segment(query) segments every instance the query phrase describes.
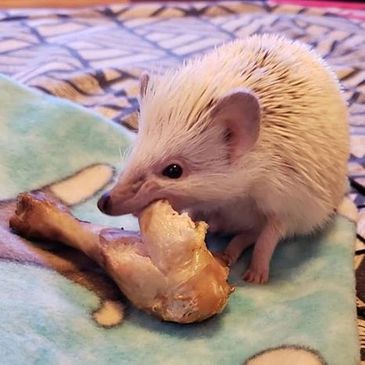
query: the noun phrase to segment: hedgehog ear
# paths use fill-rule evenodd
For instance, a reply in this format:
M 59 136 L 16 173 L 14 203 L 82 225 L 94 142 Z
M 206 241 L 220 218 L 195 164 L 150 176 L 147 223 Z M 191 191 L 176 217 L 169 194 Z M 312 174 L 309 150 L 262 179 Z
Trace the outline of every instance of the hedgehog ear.
M 140 97 L 141 99 L 145 96 L 148 85 L 148 83 L 150 79 L 149 74 L 147 72 L 143 72 L 140 78 Z
M 229 145 L 230 159 L 233 162 L 254 146 L 259 136 L 261 112 L 259 102 L 256 96 L 250 91 L 243 89 L 237 89 L 239 90 L 234 90 L 219 99 L 213 110 L 213 120 L 221 124 L 224 124 L 225 132 L 225 142 Z

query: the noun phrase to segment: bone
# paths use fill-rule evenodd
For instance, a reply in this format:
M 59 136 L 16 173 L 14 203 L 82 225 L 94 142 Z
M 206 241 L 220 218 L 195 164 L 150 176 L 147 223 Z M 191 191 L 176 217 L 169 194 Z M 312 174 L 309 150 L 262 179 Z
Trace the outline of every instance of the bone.
M 24 238 L 56 241 L 68 245 L 83 252 L 100 265 L 115 282 L 128 299 L 138 308 L 163 320 L 181 323 L 199 322 L 222 312 L 226 305 L 232 289 L 227 280 L 229 271 L 225 264 L 209 252 L 204 241 L 208 226 L 203 222 L 194 223 L 186 213 L 180 215 L 174 211 L 167 201 L 158 201 L 152 204 L 143 211 L 139 218 L 141 233 L 124 231 L 120 229 L 105 227 L 77 220 L 64 205 L 43 193 L 23 193 L 18 196 L 16 210 L 9 222 L 11 228 Z

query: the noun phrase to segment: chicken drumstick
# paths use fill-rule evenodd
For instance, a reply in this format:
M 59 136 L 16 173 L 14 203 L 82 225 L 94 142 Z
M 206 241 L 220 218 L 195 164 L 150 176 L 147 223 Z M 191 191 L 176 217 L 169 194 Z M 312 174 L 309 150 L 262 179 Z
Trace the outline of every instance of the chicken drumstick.
M 28 238 L 38 238 L 61 242 L 82 251 L 104 268 L 126 296 L 135 306 L 164 320 L 182 323 L 189 323 L 203 320 L 223 311 L 232 289 L 227 282 L 229 269 L 209 252 L 204 241 L 207 229 L 206 223 L 202 222 L 194 223 L 186 213 L 180 215 L 174 211 L 167 201 L 157 201 L 145 209 L 139 216 L 141 234 L 96 225 L 76 219 L 63 204 L 39 192 L 37 193 L 24 193 L 19 195 L 15 214 L 10 218 L 10 226 L 21 235 Z

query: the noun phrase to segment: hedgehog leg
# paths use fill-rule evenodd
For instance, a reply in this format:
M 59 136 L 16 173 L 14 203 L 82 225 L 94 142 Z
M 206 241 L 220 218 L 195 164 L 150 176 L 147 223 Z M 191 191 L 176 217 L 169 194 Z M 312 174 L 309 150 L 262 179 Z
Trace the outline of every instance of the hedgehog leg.
M 236 263 L 244 251 L 251 246 L 252 246 L 257 238 L 257 232 L 251 231 L 245 231 L 233 237 L 233 238 L 223 252 L 218 253 L 217 256 L 221 259 L 230 267 Z
M 258 284 L 262 284 L 267 282 L 269 277 L 269 272 L 270 262 L 274 251 L 281 238 L 283 237 L 283 226 L 277 219 L 271 218 L 267 222 L 259 236 L 254 247 L 253 253 L 249 267 L 242 277 L 245 281 Z

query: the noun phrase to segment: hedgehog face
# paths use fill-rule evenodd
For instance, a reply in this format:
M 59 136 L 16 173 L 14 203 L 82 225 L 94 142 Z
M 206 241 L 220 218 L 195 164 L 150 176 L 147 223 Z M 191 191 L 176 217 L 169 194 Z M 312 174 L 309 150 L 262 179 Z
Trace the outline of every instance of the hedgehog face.
M 125 168 L 114 188 L 100 199 L 98 206 L 105 214 L 118 215 L 132 213 L 136 215 L 153 201 L 166 198 L 177 211 L 227 200 L 227 191 L 221 186 L 229 186 L 235 169 L 239 169 L 239 160 L 255 143 L 258 137 L 260 121 L 260 108 L 257 98 L 247 90 L 240 89 L 231 91 L 225 95 L 202 106 L 197 118 L 193 123 L 183 118 L 177 121 L 178 116 L 186 115 L 186 105 L 178 104 L 164 107 L 159 104 L 154 110 L 155 115 L 151 116 L 151 105 L 141 105 L 141 118 L 137 140 Z M 143 76 L 141 84 L 142 98 L 148 87 L 148 76 Z

